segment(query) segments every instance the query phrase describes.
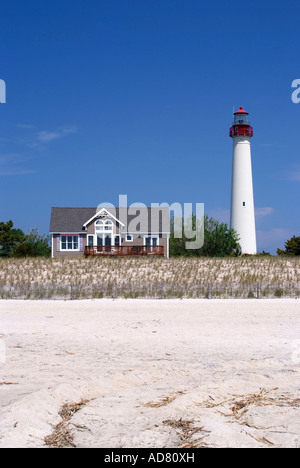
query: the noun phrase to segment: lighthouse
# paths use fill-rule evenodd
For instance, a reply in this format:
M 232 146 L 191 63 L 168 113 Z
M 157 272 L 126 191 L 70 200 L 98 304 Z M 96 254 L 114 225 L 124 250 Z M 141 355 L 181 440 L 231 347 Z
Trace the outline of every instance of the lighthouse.
M 234 121 L 230 131 L 230 136 L 233 140 L 232 175 L 231 200 L 231 205 L 230 226 L 238 233 L 242 254 L 257 254 L 254 206 L 251 154 L 251 147 L 250 140 L 253 136 L 253 129 L 250 125 L 248 118 L 248 113 L 241 106 L 238 111 L 234 113 Z

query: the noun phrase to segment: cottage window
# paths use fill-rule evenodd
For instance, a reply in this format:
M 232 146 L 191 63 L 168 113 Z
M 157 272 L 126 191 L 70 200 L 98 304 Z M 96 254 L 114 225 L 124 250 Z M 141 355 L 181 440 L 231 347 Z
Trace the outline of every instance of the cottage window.
M 95 223 L 95 233 L 97 237 L 97 245 L 100 246 L 108 246 L 112 245 L 113 232 L 114 226 L 111 220 L 97 220 Z
M 108 220 L 106 222 L 105 220 L 104 227 L 105 231 L 112 231 L 113 229 L 113 225 L 112 221 Z
M 104 224 L 102 220 L 98 220 L 97 222 L 96 220 L 95 227 L 96 232 L 103 231 L 104 229 Z
M 149 246 L 158 246 L 159 242 L 158 243 L 159 239 L 156 235 L 155 237 L 145 236 L 144 239 L 144 245 Z
M 95 224 L 95 228 L 96 232 L 111 231 L 113 231 L 113 224 L 111 220 L 101 221 L 103 220 L 97 220 Z
M 126 241 L 128 242 L 132 242 L 133 240 L 133 236 L 129 235 L 126 235 Z
M 62 235 L 61 238 L 61 250 L 79 250 L 79 248 L 78 235 Z

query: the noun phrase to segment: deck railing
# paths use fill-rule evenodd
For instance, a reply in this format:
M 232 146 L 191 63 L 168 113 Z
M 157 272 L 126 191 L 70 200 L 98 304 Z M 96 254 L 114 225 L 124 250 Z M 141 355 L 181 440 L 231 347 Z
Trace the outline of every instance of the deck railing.
M 164 256 L 164 246 L 86 246 L 84 252 L 86 257 L 91 256 Z

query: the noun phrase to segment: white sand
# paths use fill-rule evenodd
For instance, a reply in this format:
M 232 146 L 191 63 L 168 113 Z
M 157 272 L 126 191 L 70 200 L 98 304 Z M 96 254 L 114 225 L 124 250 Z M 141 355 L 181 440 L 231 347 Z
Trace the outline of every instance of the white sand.
M 185 443 L 181 431 L 162 423 L 166 420 L 192 420 L 192 427 L 199 426 L 204 428 L 186 441 L 205 436 L 202 442 L 211 447 L 300 447 L 300 425 L 299 400 L 300 334 L 300 300 L 274 300 L 100 300 L 78 301 L 0 301 L 0 337 L 2 348 L 6 347 L 6 363 L 0 362 L 0 447 L 44 447 L 44 439 L 61 420 L 58 413 L 64 402 L 78 402 L 82 399 L 92 400 L 72 417 L 69 423 L 77 447 L 152 447 L 177 447 Z M 239 419 L 230 416 L 232 403 L 210 408 L 203 404 L 207 400 L 217 403 L 237 395 L 257 393 L 262 389 L 271 390 L 267 395 L 270 404 L 252 404 Z M 142 406 L 149 402 L 159 402 L 161 398 L 174 396 L 178 392 L 183 392 L 165 406 L 156 407 Z

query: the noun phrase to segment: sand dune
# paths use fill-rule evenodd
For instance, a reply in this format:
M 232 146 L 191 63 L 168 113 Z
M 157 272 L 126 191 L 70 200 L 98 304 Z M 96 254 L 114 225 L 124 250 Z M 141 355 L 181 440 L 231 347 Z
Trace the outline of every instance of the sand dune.
M 153 448 L 189 446 L 228 447 L 300 447 L 299 389 L 300 343 L 299 337 L 300 301 L 283 299 L 273 300 L 115 300 L 103 299 L 83 301 L 0 301 L 0 338 L 2 354 L 0 361 L 0 447 L 46 447 L 45 440 L 78 447 L 148 447 Z M 60 413 L 65 404 L 69 405 L 66 420 Z M 58 438 L 59 427 L 66 438 Z

